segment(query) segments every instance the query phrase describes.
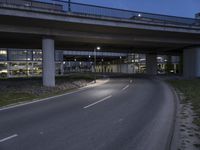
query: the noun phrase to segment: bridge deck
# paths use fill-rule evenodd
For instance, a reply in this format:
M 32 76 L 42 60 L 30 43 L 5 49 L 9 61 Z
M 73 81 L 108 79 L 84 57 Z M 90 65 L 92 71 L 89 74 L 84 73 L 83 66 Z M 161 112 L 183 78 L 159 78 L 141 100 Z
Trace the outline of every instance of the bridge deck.
M 58 12 L 69 12 L 77 14 L 91 15 L 96 16 L 110 17 L 117 18 L 134 20 L 138 20 L 150 22 L 163 23 L 168 23 L 176 25 L 200 26 L 200 19 L 196 19 L 180 17 L 163 15 L 147 13 L 135 11 L 126 10 L 111 8 L 99 6 L 83 4 L 71 2 L 70 3 L 65 1 L 59 0 L 50 0 L 47 2 L 43 2 L 40 0 L 0 0 L 0 4 L 8 5 L 12 5 L 19 6 L 36 8 L 42 10 L 48 10 Z

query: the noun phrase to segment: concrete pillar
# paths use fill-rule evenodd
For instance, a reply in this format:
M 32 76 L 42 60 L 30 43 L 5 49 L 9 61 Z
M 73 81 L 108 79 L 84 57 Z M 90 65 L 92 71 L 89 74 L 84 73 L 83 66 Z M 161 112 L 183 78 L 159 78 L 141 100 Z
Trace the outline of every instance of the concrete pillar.
M 189 78 L 191 78 L 200 77 L 200 47 L 195 47 L 197 48 L 192 48 L 184 49 L 183 54 L 183 73 L 184 77 Z
M 55 65 L 54 54 L 55 56 L 54 51 L 54 40 L 50 38 L 43 38 L 42 44 L 43 54 L 43 85 L 49 87 L 54 87 L 55 85 Z
M 157 73 L 157 55 L 155 54 L 146 54 L 146 73 L 149 75 L 156 75 Z
M 64 75 L 64 66 L 63 61 L 62 61 L 60 66 L 61 74 L 62 75 Z

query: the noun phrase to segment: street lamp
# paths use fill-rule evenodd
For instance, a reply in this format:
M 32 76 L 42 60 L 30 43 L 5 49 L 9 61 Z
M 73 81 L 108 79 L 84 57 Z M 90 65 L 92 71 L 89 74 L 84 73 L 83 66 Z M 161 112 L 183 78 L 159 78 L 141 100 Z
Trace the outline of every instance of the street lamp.
M 94 48 L 94 75 L 95 73 L 94 77 L 94 81 L 96 84 L 96 53 L 97 49 L 98 51 L 102 48 L 100 46 L 96 46 L 98 47 Z
M 138 17 L 142 17 L 142 13 L 141 15 L 139 12 Z
M 71 12 L 71 0 L 68 0 L 68 11 Z
M 121 64 L 122 66 L 121 58 L 122 60 L 122 56 L 118 57 L 120 58 L 119 63 L 120 69 L 119 73 L 123 72 L 121 71 L 122 69 L 120 68 L 122 68 Z

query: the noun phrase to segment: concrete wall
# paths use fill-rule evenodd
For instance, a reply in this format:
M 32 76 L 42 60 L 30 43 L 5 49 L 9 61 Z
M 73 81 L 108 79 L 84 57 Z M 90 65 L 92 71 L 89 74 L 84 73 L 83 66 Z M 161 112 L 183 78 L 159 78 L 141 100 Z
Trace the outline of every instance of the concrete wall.
M 157 55 L 155 54 L 147 54 L 146 57 L 146 73 L 150 75 L 156 75 L 157 73 Z

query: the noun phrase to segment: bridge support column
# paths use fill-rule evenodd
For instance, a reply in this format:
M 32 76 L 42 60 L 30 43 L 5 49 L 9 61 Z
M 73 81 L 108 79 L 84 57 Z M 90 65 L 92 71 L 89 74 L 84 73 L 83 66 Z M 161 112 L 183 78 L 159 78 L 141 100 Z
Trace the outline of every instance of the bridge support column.
M 155 54 L 146 54 L 146 73 L 149 75 L 156 75 L 157 73 L 157 55 Z
M 184 77 L 189 78 L 191 78 L 200 77 L 200 47 L 194 47 L 196 48 L 192 48 L 184 49 L 183 54 L 183 73 Z
M 55 56 L 54 51 L 54 40 L 50 38 L 43 38 L 42 42 L 43 58 L 43 85 L 49 87 L 54 87 L 55 85 L 55 65 L 54 54 Z

